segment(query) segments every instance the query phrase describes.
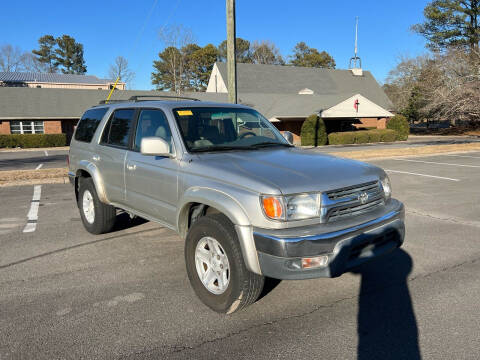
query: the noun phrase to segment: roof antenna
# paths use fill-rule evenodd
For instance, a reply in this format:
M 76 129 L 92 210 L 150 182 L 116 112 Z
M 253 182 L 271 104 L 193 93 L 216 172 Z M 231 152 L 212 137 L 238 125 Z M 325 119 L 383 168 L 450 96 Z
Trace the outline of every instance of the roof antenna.
M 360 74 L 357 74 L 362 76 L 361 72 L 362 64 L 361 65 L 361 60 L 358 56 L 357 54 L 358 48 L 357 43 L 358 45 L 358 15 L 356 18 L 355 37 L 355 42 L 354 55 L 355 56 L 350 59 L 349 67 L 356 76 L 357 75 L 356 73 L 354 70 L 360 69 Z

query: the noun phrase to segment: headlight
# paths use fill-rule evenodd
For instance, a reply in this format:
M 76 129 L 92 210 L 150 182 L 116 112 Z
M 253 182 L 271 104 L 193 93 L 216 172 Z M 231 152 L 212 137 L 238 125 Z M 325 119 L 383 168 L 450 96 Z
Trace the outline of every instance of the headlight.
M 385 195 L 386 200 L 389 200 L 391 197 L 392 190 L 390 181 L 388 175 L 384 175 L 386 176 L 382 179 L 381 180 L 382 187 Z
M 318 217 L 320 213 L 321 201 L 321 196 L 318 192 L 314 194 L 302 194 L 282 197 L 280 196 L 261 196 L 261 202 L 265 215 L 271 219 L 280 220 L 300 220 Z

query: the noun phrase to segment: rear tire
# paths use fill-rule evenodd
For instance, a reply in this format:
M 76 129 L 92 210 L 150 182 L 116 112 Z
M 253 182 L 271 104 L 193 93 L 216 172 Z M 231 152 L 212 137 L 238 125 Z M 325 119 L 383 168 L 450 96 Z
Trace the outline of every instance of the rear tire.
M 216 312 L 229 314 L 242 309 L 255 302 L 261 293 L 264 285 L 264 277 L 249 271 L 245 265 L 237 235 L 233 225 L 228 218 L 221 214 L 213 214 L 199 218 L 191 227 L 187 235 L 185 246 L 185 257 L 187 272 L 191 285 L 199 299 L 206 305 Z
M 80 211 L 80 215 L 84 226 L 87 231 L 93 234 L 102 234 L 111 231 L 115 223 L 116 215 L 116 210 L 113 206 L 102 203 L 99 199 L 92 178 L 79 178 L 78 207 Z

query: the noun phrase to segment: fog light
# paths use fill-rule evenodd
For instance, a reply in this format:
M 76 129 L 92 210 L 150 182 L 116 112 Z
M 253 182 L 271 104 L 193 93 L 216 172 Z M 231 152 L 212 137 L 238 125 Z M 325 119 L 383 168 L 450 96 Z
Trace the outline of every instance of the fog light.
M 327 265 L 328 261 L 328 255 L 324 255 L 322 256 L 307 258 L 302 258 L 302 267 L 303 269 L 312 268 L 323 267 Z

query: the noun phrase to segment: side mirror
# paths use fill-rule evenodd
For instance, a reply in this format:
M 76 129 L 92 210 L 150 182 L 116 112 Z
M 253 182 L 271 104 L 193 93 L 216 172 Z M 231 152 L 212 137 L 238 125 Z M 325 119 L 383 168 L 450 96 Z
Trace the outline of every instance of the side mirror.
M 292 133 L 288 131 L 284 131 L 283 133 L 283 137 L 291 144 L 293 144 L 294 138 L 293 139 L 293 135 Z
M 171 156 L 170 151 L 170 147 L 168 143 L 164 139 L 157 137 L 144 137 L 141 142 L 141 153 L 145 155 L 150 155 L 170 157 Z

